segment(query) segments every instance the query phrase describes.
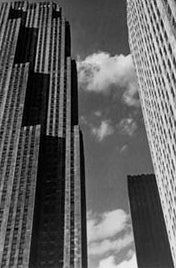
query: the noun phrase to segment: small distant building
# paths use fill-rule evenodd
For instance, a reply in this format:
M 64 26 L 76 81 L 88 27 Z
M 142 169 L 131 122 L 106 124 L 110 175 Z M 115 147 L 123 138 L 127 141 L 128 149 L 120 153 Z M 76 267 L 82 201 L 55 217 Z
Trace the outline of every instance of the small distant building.
M 173 262 L 172 260 L 170 247 L 167 233 L 164 219 L 159 196 L 158 190 L 155 178 L 155 175 L 141 175 L 137 176 L 128 176 L 128 188 L 130 205 L 132 221 L 136 251 L 138 266 L 140 268 L 174 268 Z

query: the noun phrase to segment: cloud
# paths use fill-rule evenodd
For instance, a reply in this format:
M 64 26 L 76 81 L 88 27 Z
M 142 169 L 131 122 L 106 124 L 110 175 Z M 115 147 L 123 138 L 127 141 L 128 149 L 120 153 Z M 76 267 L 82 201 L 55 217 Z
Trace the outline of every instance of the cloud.
M 137 125 L 134 119 L 132 118 L 124 118 L 124 120 L 123 118 L 117 126 L 117 128 L 121 134 L 130 136 L 134 136 L 133 135 L 137 129 Z
M 118 255 L 122 250 L 128 250 L 129 253 L 127 257 L 129 259 L 132 255 L 130 250 L 134 244 L 134 240 L 131 226 L 130 221 L 130 216 L 124 210 L 120 209 L 116 209 L 111 211 L 100 214 L 93 214 L 90 210 L 87 215 L 88 220 L 87 222 L 88 244 L 88 252 L 90 258 L 100 258 L 100 256 L 107 256 L 110 254 Z
M 79 86 L 83 89 L 89 91 L 93 91 L 99 93 L 107 93 L 111 92 L 111 88 L 115 86 L 116 89 L 122 88 L 124 91 L 122 98 L 125 103 L 130 106 L 134 106 L 139 107 L 139 101 L 137 93 L 137 81 L 131 55 L 118 55 L 112 56 L 106 52 L 98 52 L 88 56 L 83 60 L 77 60 Z
M 81 114 L 80 119 L 81 124 L 88 125 L 89 124 L 86 117 L 82 115 Z
M 134 81 L 130 81 L 130 83 L 128 85 L 128 90 L 127 90 L 123 93 L 123 97 L 122 98 L 125 103 L 129 106 L 140 107 L 140 102 L 138 93 L 137 88 L 136 78 Z
M 102 116 L 102 112 L 98 110 L 94 112 L 94 115 L 97 117 L 101 117 Z
M 122 146 L 120 150 L 120 153 L 123 153 L 127 150 L 128 146 L 127 144 L 126 144 Z
M 99 127 L 96 127 L 92 126 L 92 130 L 91 128 L 92 133 L 97 139 L 100 142 L 106 138 L 108 136 L 112 135 L 114 133 L 114 129 L 111 125 L 110 121 L 108 120 L 104 120 L 102 121 L 101 122 L 101 123 Z
M 126 135 L 132 137 L 136 131 L 138 127 L 136 122 L 134 118 L 130 117 L 132 116 L 126 118 L 122 118 L 118 124 L 117 125 L 114 121 L 114 126 L 112 125 L 112 121 L 109 119 L 105 119 L 101 120 L 102 113 L 98 111 L 96 111 L 95 113 L 94 111 L 94 116 L 101 121 L 100 121 L 98 126 L 94 123 L 89 122 L 87 118 L 86 117 L 82 115 L 80 118 L 81 125 L 82 124 L 87 125 L 90 129 L 92 135 L 96 138 L 98 142 L 102 142 L 106 137 L 110 136 L 116 132 L 118 133 L 116 134 Z M 128 147 L 129 146 L 125 145 L 120 148 L 120 153 L 122 153 L 126 151 Z
M 112 252 L 117 253 L 121 251 L 123 249 L 130 246 L 133 242 L 133 236 L 131 232 L 127 233 L 123 236 L 117 239 L 113 240 L 108 239 L 98 242 L 91 243 L 89 247 L 89 255 L 102 255 L 108 252 Z M 115 223 L 114 224 L 115 226 Z
M 109 238 L 113 237 L 129 226 L 129 216 L 125 211 L 121 209 L 117 209 L 112 211 L 106 212 L 100 215 L 97 215 L 89 214 L 88 219 L 88 223 L 87 227 L 88 231 L 88 238 L 89 242 L 106 239 Z
M 133 254 L 132 258 L 122 261 L 120 264 L 116 264 L 114 256 L 110 256 L 107 258 L 100 261 L 98 268 L 138 268 L 135 254 Z

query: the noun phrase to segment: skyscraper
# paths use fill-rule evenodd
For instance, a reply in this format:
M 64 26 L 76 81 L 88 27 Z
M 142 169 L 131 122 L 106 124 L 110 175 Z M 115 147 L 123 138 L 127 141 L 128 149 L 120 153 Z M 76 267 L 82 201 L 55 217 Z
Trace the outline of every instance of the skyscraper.
M 60 7 L 54 2 L 31 3 L 19 1 L 10 3 L 1 3 L 0 8 L 0 162 L 0 267 L 67 268 L 87 268 L 86 243 L 86 222 L 84 165 L 83 142 L 78 123 L 77 81 L 76 63 L 71 59 L 70 46 L 70 29 L 69 24 L 64 18 Z
M 129 35 L 129 42 L 136 71 L 139 88 L 139 92 L 143 114 L 146 129 L 157 182 L 170 243 L 175 266 L 176 266 L 176 178 L 175 180 L 176 172 L 176 2 L 172 0 L 146 0 L 142 1 L 138 0 L 127 0 L 127 16 Z
M 138 268 L 174 268 L 173 263 L 165 223 L 160 200 L 157 186 L 155 176 L 151 174 L 151 175 L 128 176 L 128 187 L 130 206 L 134 236 L 138 266 Z

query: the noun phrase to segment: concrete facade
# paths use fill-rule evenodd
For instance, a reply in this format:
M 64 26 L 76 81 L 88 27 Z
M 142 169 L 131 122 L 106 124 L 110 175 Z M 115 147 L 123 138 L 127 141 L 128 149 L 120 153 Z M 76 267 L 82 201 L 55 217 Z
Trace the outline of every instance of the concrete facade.
M 84 165 L 84 157 L 82 135 L 78 124 L 77 75 L 75 61 L 71 59 L 70 48 L 70 29 L 69 24 L 63 16 L 60 6 L 51 2 L 31 3 L 20 1 L 19 2 L 5 3 L 0 4 L 0 261 L 0 267 L 43 268 L 87 268 L 86 212 Z
M 139 92 L 145 125 L 147 134 L 154 168 L 165 220 L 175 267 L 176 267 L 176 182 L 175 178 L 176 172 L 176 2 L 172 0 L 152 0 L 154 1 L 127 0 L 127 16 L 129 35 L 129 43 L 136 71 L 139 89 Z

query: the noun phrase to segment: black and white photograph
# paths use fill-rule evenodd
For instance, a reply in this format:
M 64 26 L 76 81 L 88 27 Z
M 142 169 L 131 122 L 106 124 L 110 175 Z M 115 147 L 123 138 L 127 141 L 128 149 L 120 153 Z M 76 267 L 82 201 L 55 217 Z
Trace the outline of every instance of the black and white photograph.
M 0 268 L 176 268 L 176 0 L 0 0 Z

